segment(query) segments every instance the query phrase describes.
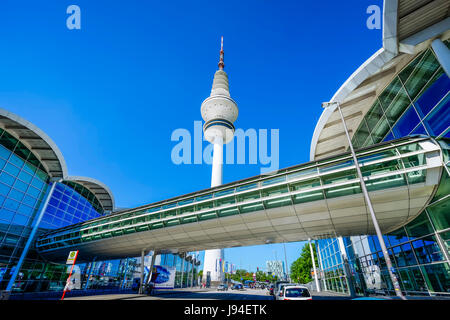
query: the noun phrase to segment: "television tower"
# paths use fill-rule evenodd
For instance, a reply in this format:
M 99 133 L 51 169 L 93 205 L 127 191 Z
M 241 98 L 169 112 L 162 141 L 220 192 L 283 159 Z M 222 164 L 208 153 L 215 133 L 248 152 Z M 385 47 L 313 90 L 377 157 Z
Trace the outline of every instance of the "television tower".
M 238 116 L 238 108 L 236 102 L 230 97 L 228 77 L 224 69 L 224 61 L 223 38 L 222 36 L 221 41 L 220 60 L 218 66 L 219 70 L 215 72 L 210 96 L 204 100 L 201 106 L 201 113 L 202 117 L 205 122 L 203 129 L 205 139 L 214 145 L 213 155 L 211 187 L 215 187 L 223 184 L 223 145 L 229 143 L 234 137 L 235 128 L 233 124 L 236 120 Z M 205 250 L 203 277 L 205 282 L 209 271 L 211 284 L 217 284 L 224 281 L 224 275 L 222 265 L 224 262 L 224 249 Z

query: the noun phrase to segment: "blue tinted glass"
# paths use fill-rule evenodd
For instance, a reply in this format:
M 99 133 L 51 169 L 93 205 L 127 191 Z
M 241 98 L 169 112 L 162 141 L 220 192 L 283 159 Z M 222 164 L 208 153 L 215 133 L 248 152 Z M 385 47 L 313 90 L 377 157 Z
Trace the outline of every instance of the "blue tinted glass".
M 63 210 L 65 211 L 67 209 L 67 205 L 65 203 L 61 202 L 60 203 L 58 207 Z
M 427 89 L 415 103 L 422 117 L 424 117 L 431 111 L 433 107 L 437 105 L 440 100 L 448 93 L 450 86 L 450 79 L 444 72 L 434 84 Z
M 24 171 L 21 171 L 18 177 L 23 181 L 28 184 L 31 182 L 32 178 L 32 176 Z
M 36 168 L 33 166 L 27 163 L 26 163 L 24 167 L 21 169 L 23 170 L 31 175 L 34 175 L 35 171 L 36 173 Z
M 404 253 L 404 255 L 407 265 L 416 265 L 417 263 L 417 261 L 414 254 L 410 243 L 406 243 L 401 246 Z
M 56 199 L 52 197 L 51 199 L 50 197 L 49 204 L 51 205 L 57 207 L 59 203 L 60 202 Z
M 11 189 L 12 188 L 2 183 L 0 183 L 0 194 L 4 195 L 6 196 L 9 192 Z
M 14 212 L 13 212 L 9 210 L 4 209 L 0 209 L 0 217 L 1 219 L 6 221 L 10 221 L 12 220 L 14 216 Z
M 63 192 L 64 190 L 64 186 L 62 184 L 58 183 L 57 182 L 55 189 L 60 191 Z
M 47 229 L 52 229 L 52 226 L 47 222 L 42 221 L 39 226 L 40 228 Z
M 19 180 L 16 180 L 14 187 L 15 188 L 19 190 L 19 191 L 26 192 L 26 191 L 28 187 L 29 186 L 25 183 Z
M 396 124 L 393 129 L 394 133 L 394 135 L 398 138 L 406 136 L 413 130 L 420 121 L 420 120 L 415 110 L 411 105 L 409 108 L 402 116 Z
M 394 139 L 394 137 L 391 131 L 389 131 L 389 134 L 385 137 L 383 141 L 389 141 Z
M 10 163 L 9 163 L 5 166 L 4 171 L 5 171 L 9 173 L 14 176 L 17 176 L 19 174 L 20 170 L 20 169 Z
M 28 217 L 20 215 L 21 214 L 16 214 L 13 219 L 13 223 L 17 225 L 19 225 L 26 226 L 28 221 Z
M 450 138 L 450 130 L 447 130 L 446 134 L 444 135 L 446 138 Z
M 76 192 L 74 192 L 72 196 L 72 197 L 75 201 L 79 201 L 79 200 L 81 196 Z
M 421 124 L 410 134 L 421 134 L 428 135 L 428 134 L 422 124 Z
M 450 93 L 433 111 L 430 115 L 424 122 L 426 122 L 428 126 L 432 131 L 435 136 L 437 136 L 444 132 L 450 125 Z
M 0 181 L 1 181 L 10 186 L 12 186 L 14 184 L 15 178 L 9 174 L 5 172 L 2 172 L 1 176 L 0 174 Z
M 391 246 L 397 245 L 405 242 L 409 240 L 407 239 L 409 238 L 405 237 L 389 236 L 389 239 Z
M 67 204 L 68 202 L 69 204 L 70 198 L 64 194 L 62 197 L 62 201 Z
M 48 224 L 51 223 L 52 219 L 52 216 L 48 215 L 44 215 L 42 219 L 43 222 Z
M 72 199 L 70 201 L 70 205 L 74 207 L 76 207 L 78 202 Z
M 4 203 L 4 207 L 13 211 L 17 210 L 18 206 L 19 208 L 19 203 L 17 201 L 10 199 L 7 198 Z
M 15 189 L 11 189 L 11 190 L 8 196 L 10 198 L 18 201 L 21 202 L 24 196 L 24 193 L 16 190 Z
M 412 243 L 415 250 L 416 255 L 419 261 L 419 263 L 424 264 L 422 263 L 427 263 L 431 262 L 431 259 L 425 249 L 424 244 L 422 240 L 418 240 L 413 242 Z
M 70 196 L 73 194 L 72 188 L 71 190 L 69 187 L 66 187 L 64 191 L 64 194 Z
M 56 213 L 57 209 L 54 207 L 50 205 L 46 207 L 48 208 L 47 209 L 46 212 L 54 215 Z
M 41 193 L 42 192 L 37 189 L 31 186 L 30 186 L 27 191 L 27 193 L 36 198 L 40 198 L 39 197 Z
M 378 240 L 376 236 L 370 236 L 370 237 L 375 248 L 374 252 L 375 251 L 380 251 L 381 249 L 381 247 Z
M 423 241 L 425 244 L 425 249 L 427 250 L 428 254 L 431 258 L 432 261 L 441 261 L 445 259 L 439 247 L 436 242 L 432 238 L 428 237 L 423 240 Z M 426 239 L 431 239 L 429 240 L 424 240 Z
M 64 215 L 64 211 L 60 210 L 57 210 L 56 215 L 56 217 L 62 218 Z
M 62 193 L 57 191 L 56 189 L 53 193 L 52 198 L 59 199 L 61 199 L 62 195 Z
M 32 182 L 32 185 L 38 189 L 41 190 L 43 188 L 44 184 L 44 182 L 40 179 L 36 177 L 35 177 Z
M 33 211 L 32 207 L 28 206 L 24 204 L 21 204 L 18 210 L 19 214 L 20 213 L 27 216 L 31 216 L 33 212 Z
M 11 154 L 11 152 L 3 146 L 0 146 L 0 157 L 7 160 Z
M 0 158 L 0 169 L 4 169 L 3 168 L 6 163 L 6 161 Z
M 25 162 L 23 160 L 16 156 L 14 156 L 10 158 L 9 161 L 10 162 L 20 168 L 24 165 Z
M 68 205 L 67 212 L 70 213 L 72 215 L 75 213 L 75 209 L 73 207 L 69 206 Z

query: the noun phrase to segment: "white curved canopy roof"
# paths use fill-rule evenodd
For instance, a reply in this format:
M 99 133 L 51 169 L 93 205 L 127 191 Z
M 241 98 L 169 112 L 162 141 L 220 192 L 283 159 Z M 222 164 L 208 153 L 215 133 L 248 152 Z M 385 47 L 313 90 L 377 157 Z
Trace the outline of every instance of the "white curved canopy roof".
M 106 185 L 99 181 L 95 179 L 87 177 L 71 176 L 64 179 L 67 181 L 71 181 L 81 185 L 91 191 L 97 198 L 101 204 L 104 210 L 110 212 L 114 210 L 115 206 L 114 196 L 111 191 Z
M 68 176 L 67 166 L 64 158 L 61 152 L 51 138 L 35 125 L 19 116 L 4 109 L 0 109 L 0 127 L 12 135 L 22 143 L 32 152 L 45 168 L 47 172 L 52 180 L 62 180 L 75 182 L 85 187 L 93 193 L 97 198 L 105 211 L 113 211 L 115 206 L 114 197 L 110 189 L 103 183 L 95 179 L 86 177 L 72 176 Z
M 33 124 L 17 115 L 4 109 L 0 109 L 0 127 L 11 134 L 25 145 L 36 157 L 40 161 L 47 171 L 51 178 L 64 178 L 67 174 L 67 166 L 61 152 L 54 142 L 41 130 Z
M 427 48 L 433 39 L 437 38 L 446 39 L 450 38 L 450 2 L 446 0 L 384 0 L 383 16 L 383 47 L 359 67 L 346 81 L 335 94 L 330 101 L 340 103 L 351 137 L 383 88 L 391 81 L 396 74 L 420 52 Z M 344 152 L 348 147 L 347 139 L 338 113 L 335 105 L 323 111 L 317 124 L 312 138 L 310 150 L 310 160 L 315 160 L 334 155 Z

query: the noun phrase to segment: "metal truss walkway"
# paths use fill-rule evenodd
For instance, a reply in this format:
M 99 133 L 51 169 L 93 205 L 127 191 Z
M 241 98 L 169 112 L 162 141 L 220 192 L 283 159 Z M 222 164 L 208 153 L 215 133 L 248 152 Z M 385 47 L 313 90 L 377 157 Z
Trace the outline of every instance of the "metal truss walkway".
M 150 250 L 180 252 L 284 242 L 290 242 L 329 237 L 374 234 L 373 226 L 361 190 L 354 163 L 349 153 L 280 170 L 271 175 L 263 175 L 120 212 L 43 234 L 36 241 L 37 249 L 45 258 L 56 262 L 64 260 L 70 250 L 78 249 L 80 261 L 88 261 L 94 257 L 108 259 L 139 256 L 144 248 Z M 443 157 L 448 155 L 446 142 L 418 136 L 392 141 L 357 150 L 357 157 L 372 200 L 378 221 L 383 233 L 392 231 L 404 225 L 419 215 L 432 198 L 439 184 L 445 161 Z

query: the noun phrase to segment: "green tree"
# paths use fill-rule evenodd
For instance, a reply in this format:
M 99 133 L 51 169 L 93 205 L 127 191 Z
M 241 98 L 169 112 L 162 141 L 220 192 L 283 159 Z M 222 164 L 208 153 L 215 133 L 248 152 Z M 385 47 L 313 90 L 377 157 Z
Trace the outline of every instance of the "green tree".
M 293 282 L 304 284 L 311 282 L 313 279 L 311 275 L 311 270 L 313 267 L 311 256 L 310 248 L 307 242 L 302 249 L 301 253 L 299 258 L 292 263 L 290 270 L 290 275 Z M 312 247 L 313 249 L 316 266 L 318 266 L 317 254 L 316 253 L 315 245 L 316 244 L 312 243 Z

